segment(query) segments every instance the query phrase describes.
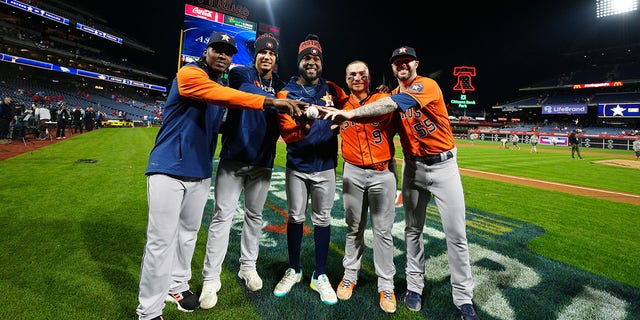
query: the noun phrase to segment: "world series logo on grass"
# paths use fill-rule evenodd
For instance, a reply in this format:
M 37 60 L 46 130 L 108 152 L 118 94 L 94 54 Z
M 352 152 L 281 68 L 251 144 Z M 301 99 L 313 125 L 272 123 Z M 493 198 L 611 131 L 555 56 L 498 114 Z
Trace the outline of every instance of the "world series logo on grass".
M 632 302 L 638 297 L 638 289 L 535 254 L 526 248 L 525 244 L 545 232 L 540 227 L 467 207 L 467 228 L 471 265 L 475 284 L 474 301 L 476 308 L 496 319 L 606 319 L 610 320 L 638 318 L 638 311 Z M 440 301 L 429 301 L 436 306 L 451 304 L 449 277 L 445 239 L 437 209 L 432 200 L 428 208 L 424 237 L 426 258 L 425 271 L 426 286 L 422 296 Z M 287 212 L 284 169 L 276 167 L 273 172 L 269 194 L 263 214 L 263 229 L 259 262 L 270 259 L 263 254 L 265 248 L 286 247 L 286 216 Z M 337 181 L 337 189 L 332 215 L 332 227 L 330 259 L 342 259 L 346 226 L 341 195 L 341 181 Z M 397 206 L 393 230 L 396 268 L 395 282 L 397 287 L 405 283 L 404 214 L 401 206 Z M 372 258 L 373 236 L 370 227 L 365 231 L 365 245 L 368 251 L 364 253 L 362 271 L 375 276 Z M 243 223 L 242 196 L 233 219 L 231 242 L 238 239 Z M 214 203 L 212 186 L 203 221 L 204 228 L 208 228 Z M 331 266 L 328 273 L 339 279 L 343 271 L 342 267 L 333 271 Z M 312 227 L 307 217 L 304 234 L 312 236 Z M 280 277 L 281 270 L 277 270 L 275 277 Z M 436 316 L 431 309 L 430 316 Z

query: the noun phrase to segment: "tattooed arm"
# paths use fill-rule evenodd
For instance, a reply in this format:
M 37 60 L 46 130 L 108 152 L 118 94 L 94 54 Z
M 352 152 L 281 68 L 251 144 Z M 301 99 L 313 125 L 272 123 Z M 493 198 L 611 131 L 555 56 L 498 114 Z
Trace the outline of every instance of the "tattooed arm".
M 321 119 L 330 120 L 334 122 L 339 122 L 356 119 L 380 116 L 392 112 L 398 108 L 398 106 L 390 97 L 385 97 L 355 109 L 348 111 L 346 111 L 328 107 L 320 107 L 320 110 L 323 114 Z

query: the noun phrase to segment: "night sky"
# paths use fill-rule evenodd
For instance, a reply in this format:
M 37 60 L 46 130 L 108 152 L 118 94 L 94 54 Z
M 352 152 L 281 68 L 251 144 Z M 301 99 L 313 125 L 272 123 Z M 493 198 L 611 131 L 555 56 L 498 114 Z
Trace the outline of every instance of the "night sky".
M 565 53 L 595 50 L 608 46 L 616 46 L 640 43 L 638 14 L 624 18 L 595 20 L 595 1 L 511 1 L 501 5 L 486 1 L 454 1 L 440 2 L 431 9 L 421 9 L 431 3 L 422 1 L 389 1 L 378 7 L 370 1 L 235 0 L 234 4 L 246 7 L 250 13 L 246 20 L 271 24 L 281 28 L 281 44 L 278 67 L 280 75 L 285 79 L 296 74 L 296 59 L 298 46 L 308 32 L 319 35 L 324 57 L 324 78 L 331 80 L 346 88 L 344 81 L 344 69 L 349 62 L 356 59 L 363 60 L 369 64 L 372 75 L 372 87 L 382 83 L 383 79 L 392 87 L 396 85 L 388 60 L 393 49 L 405 45 L 415 47 L 420 61 L 419 74 L 432 77 L 438 81 L 447 100 L 459 98 L 460 92 L 451 90 L 457 78 L 453 76 L 453 66 L 475 66 L 478 74 L 471 80 L 477 91 L 468 94 L 470 99 L 478 102 L 474 108 L 484 108 L 522 96 L 518 89 L 565 72 L 570 64 Z M 149 0 L 127 1 L 113 0 L 109 1 L 81 1 L 79 6 L 97 14 L 110 22 L 110 26 L 142 42 L 155 50 L 155 56 L 142 56 L 141 64 L 171 78 L 177 69 L 180 33 L 184 9 L 184 1 L 153 1 Z

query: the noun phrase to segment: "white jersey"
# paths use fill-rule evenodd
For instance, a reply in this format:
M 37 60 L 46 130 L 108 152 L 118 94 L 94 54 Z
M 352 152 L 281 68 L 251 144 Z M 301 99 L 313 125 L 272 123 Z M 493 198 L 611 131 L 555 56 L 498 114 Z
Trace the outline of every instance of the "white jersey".
M 530 143 L 533 144 L 537 144 L 539 140 L 538 136 L 534 134 L 535 135 L 531 135 L 530 139 Z
M 44 107 L 40 107 L 35 110 L 35 113 L 36 119 L 41 120 L 51 120 L 51 115 L 50 110 Z

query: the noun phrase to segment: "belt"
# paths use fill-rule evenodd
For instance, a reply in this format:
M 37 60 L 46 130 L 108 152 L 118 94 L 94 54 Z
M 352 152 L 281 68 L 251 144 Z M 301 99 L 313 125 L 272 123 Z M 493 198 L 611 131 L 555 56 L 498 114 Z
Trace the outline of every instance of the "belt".
M 384 161 L 382 162 L 376 163 L 369 165 L 357 165 L 353 164 L 353 165 L 362 169 L 368 169 L 380 171 L 384 171 L 388 168 L 389 162 L 390 161 Z
M 431 165 L 441 162 L 445 161 L 454 157 L 453 152 L 451 151 L 447 151 L 442 153 L 434 155 L 423 156 L 419 156 L 405 155 L 405 158 L 415 161 L 423 163 L 430 166 Z
M 164 174 L 175 179 L 180 180 L 186 182 L 198 182 L 203 180 L 203 178 L 188 177 L 182 176 L 173 175 L 169 174 Z

